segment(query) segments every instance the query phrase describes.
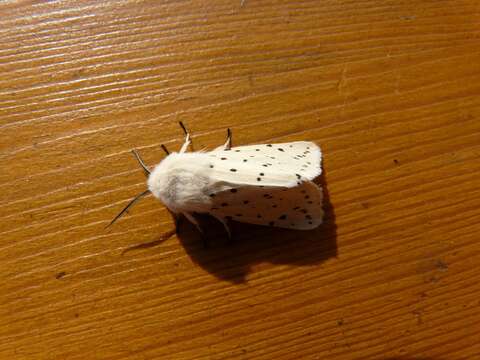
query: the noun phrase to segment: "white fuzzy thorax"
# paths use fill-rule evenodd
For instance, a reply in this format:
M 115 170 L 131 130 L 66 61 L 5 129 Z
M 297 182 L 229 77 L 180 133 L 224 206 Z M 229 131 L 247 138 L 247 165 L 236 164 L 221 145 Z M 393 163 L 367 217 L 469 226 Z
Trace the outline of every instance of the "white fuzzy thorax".
M 148 179 L 148 187 L 152 194 L 159 199 L 173 212 L 178 213 L 185 211 L 202 211 L 206 205 L 210 203 L 209 190 L 216 183 L 209 172 L 209 160 L 206 153 L 172 153 L 155 167 Z

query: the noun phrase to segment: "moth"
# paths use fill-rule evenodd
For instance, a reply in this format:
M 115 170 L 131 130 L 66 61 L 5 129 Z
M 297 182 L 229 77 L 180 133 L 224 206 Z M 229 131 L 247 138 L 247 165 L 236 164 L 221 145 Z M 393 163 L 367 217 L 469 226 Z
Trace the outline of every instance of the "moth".
M 191 135 L 181 122 L 179 123 L 185 134 L 185 141 L 179 152 L 170 153 L 166 147 L 161 145 L 167 156 L 150 171 L 136 151 L 132 151 L 147 177 L 148 189 L 135 197 L 111 222 L 110 226 L 141 198 L 150 193 L 160 200 L 168 209 L 177 222 L 182 215 L 204 233 L 194 214 L 199 213 L 209 214 L 221 222 L 230 238 L 231 234 L 229 220 L 247 223 L 293 229 L 306 230 L 318 227 L 322 222 L 324 213 L 322 207 L 323 191 L 313 180 L 321 174 L 322 153 L 319 147 L 312 142 L 301 141 L 285 143 L 252 145 L 232 147 L 231 131 L 227 128 L 227 138 L 224 144 L 211 151 L 187 152 L 191 142 Z

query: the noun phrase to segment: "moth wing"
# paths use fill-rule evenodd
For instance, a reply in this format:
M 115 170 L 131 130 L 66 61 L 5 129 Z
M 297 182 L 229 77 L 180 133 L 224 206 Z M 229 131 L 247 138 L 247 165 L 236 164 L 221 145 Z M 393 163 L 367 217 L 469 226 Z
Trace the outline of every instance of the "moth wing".
M 209 153 L 211 160 L 211 175 L 213 179 L 233 185 L 276 186 L 292 187 L 299 185 L 304 181 L 312 180 L 321 174 L 321 150 L 317 145 L 311 142 L 292 142 L 290 143 L 268 144 L 234 147 L 229 150 L 217 149 Z
M 301 185 L 293 187 L 273 187 L 245 186 L 216 193 L 212 199 L 212 206 L 209 213 L 218 218 L 224 220 L 232 219 L 240 222 L 294 229 L 308 230 L 318 227 L 322 222 L 324 213 L 322 207 L 322 201 L 323 195 L 321 187 L 310 181 L 305 181 Z

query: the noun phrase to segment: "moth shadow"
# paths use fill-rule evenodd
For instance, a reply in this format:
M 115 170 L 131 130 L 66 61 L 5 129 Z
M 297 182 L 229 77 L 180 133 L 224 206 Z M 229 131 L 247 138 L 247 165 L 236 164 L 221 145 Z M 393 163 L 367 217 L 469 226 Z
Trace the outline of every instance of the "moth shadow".
M 299 266 L 305 266 L 319 264 L 337 255 L 337 244 L 336 239 L 337 229 L 334 209 L 331 203 L 326 182 L 326 175 L 325 171 L 315 182 L 323 187 L 324 196 L 323 205 L 325 215 L 323 224 L 314 230 L 306 231 L 285 229 L 232 222 L 231 227 L 233 239 L 229 241 L 222 225 L 208 215 L 199 215 L 198 220 L 206 231 L 206 235 L 208 247 L 205 247 L 200 236 L 192 224 L 185 222 L 179 232 L 178 237 L 192 260 L 207 271 L 220 279 L 235 283 L 244 283 L 248 274 L 255 265 L 263 263 L 284 264 Z

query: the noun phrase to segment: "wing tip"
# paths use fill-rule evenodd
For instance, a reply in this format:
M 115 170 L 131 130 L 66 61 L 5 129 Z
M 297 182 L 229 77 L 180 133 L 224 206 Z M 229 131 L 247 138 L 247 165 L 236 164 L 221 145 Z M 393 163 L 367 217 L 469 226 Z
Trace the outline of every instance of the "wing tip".
M 312 180 L 316 178 L 322 174 L 322 151 L 320 147 L 316 144 L 312 142 L 304 142 L 310 145 L 307 145 L 312 147 L 311 151 L 315 162 L 310 169 L 313 170 L 304 176 L 309 180 Z

